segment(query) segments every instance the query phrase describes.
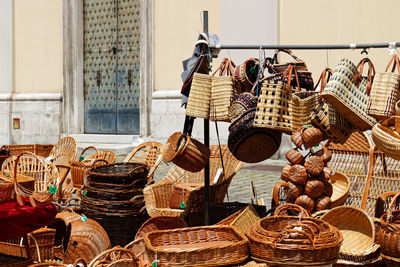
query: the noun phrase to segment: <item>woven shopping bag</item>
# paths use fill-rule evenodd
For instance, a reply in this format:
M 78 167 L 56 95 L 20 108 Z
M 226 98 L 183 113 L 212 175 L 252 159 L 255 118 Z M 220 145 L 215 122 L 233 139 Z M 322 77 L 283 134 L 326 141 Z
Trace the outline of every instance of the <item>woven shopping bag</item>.
M 395 113 L 395 103 L 399 100 L 400 96 L 400 64 L 399 59 L 397 54 L 395 53 L 392 57 L 387 66 L 385 72 L 377 73 L 374 79 L 367 105 L 367 114 L 368 114 L 378 119 L 385 119 L 389 117 Z M 393 62 L 393 66 L 391 72 L 388 72 L 389 68 Z M 397 66 L 397 73 L 394 72 Z
M 210 104 L 211 94 L 211 88 L 212 76 L 206 74 L 198 73 L 194 73 L 186 109 L 186 115 L 188 116 L 209 119 Z
M 336 143 L 341 143 L 345 142 L 351 133 L 354 128 L 351 123 L 347 120 L 338 112 L 326 101 L 320 97 L 319 102 L 313 112 L 311 116 L 311 124 L 316 127 L 320 129 L 325 135 L 327 137 L 331 139 Z M 326 84 L 329 80 L 333 72 L 330 68 L 326 68 L 322 73 L 316 85 L 314 91 L 318 86 L 321 82 L 320 89 L 320 95 L 324 89 Z
M 366 113 L 366 108 L 368 100 L 368 95 L 372 84 L 375 71 L 373 64 L 368 58 L 363 58 L 356 67 L 349 59 L 342 59 L 339 63 L 321 95 L 335 109 L 349 121 L 356 128 L 360 130 L 367 130 L 372 128 L 377 122 L 377 120 Z M 362 77 L 363 67 L 366 63 L 369 67 L 367 77 Z
M 292 106 L 292 130 L 295 131 L 305 125 L 311 125 L 311 117 L 314 111 L 318 104 L 318 100 L 319 96 L 317 92 L 313 91 L 302 91 L 293 93 L 291 102 Z
M 227 58 L 224 58 L 221 64 L 217 70 L 213 73 L 211 87 L 210 117 L 210 120 L 215 121 L 225 121 L 229 122 L 228 110 L 232 100 L 234 96 L 234 81 L 232 76 L 234 73 L 235 64 Z M 218 72 L 219 70 L 219 76 L 213 76 Z
M 299 82 L 301 88 L 305 90 L 313 90 L 314 86 L 312 77 L 312 73 L 308 71 L 308 69 L 304 61 L 300 59 L 296 56 L 288 49 L 280 49 L 276 50 L 272 59 L 265 61 L 265 66 L 268 70 L 269 73 L 274 74 L 280 74 L 282 75 L 291 64 L 296 71 Z M 283 52 L 291 56 L 294 60 L 294 61 L 283 63 L 278 63 L 278 53 Z M 294 75 L 292 78 L 292 83 L 296 82 Z
M 294 90 L 291 84 L 292 79 L 291 78 L 293 74 L 295 75 L 297 84 L 297 91 L 300 91 L 299 82 L 297 78 L 297 73 L 294 69 L 293 65 L 289 65 L 282 78 L 283 79 L 277 79 L 273 75 L 265 78 L 262 84 L 261 93 L 258 100 L 254 122 L 254 126 L 259 127 L 263 127 L 279 131 L 285 133 L 290 133 L 293 131 L 292 122 L 292 91 Z M 283 81 L 287 78 L 287 84 Z

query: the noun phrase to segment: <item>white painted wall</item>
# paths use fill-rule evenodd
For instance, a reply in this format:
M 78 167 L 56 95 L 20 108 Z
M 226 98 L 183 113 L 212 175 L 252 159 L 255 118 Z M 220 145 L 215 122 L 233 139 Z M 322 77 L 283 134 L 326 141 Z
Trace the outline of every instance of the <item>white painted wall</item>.
M 13 66 L 12 62 L 13 50 L 13 37 L 12 32 L 13 28 L 12 7 L 12 0 L 2 0 L 0 3 L 0 36 L 2 36 L 0 44 L 0 93 L 12 93 L 12 74 Z

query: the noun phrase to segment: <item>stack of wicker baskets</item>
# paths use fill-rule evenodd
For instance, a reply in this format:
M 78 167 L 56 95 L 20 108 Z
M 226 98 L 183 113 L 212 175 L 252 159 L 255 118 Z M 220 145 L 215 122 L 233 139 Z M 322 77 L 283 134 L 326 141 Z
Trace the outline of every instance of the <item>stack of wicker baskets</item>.
M 117 163 L 98 167 L 91 170 L 86 178 L 85 184 L 81 191 L 81 206 L 86 216 L 99 222 L 108 234 L 112 245 L 119 245 L 124 246 L 131 240 L 144 221 L 148 218 L 145 214 L 145 206 L 143 194 L 143 189 L 147 182 L 148 167 L 142 164 L 136 163 Z

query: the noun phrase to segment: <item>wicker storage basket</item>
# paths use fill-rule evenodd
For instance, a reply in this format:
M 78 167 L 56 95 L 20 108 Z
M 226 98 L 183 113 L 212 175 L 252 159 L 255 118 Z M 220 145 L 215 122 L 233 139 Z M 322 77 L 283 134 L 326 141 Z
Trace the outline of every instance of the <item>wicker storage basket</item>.
M 238 211 L 230 216 L 219 222 L 215 225 L 227 225 L 235 227 L 242 233 L 245 234 L 247 233 L 251 225 L 258 221 L 260 218 L 256 211 L 255 210 L 252 205 L 248 205 L 248 206 Z
M 102 183 L 126 185 L 131 184 L 136 180 L 146 178 L 149 170 L 148 166 L 140 163 L 123 162 L 125 163 L 117 163 L 111 164 L 104 166 L 99 166 L 92 169 L 88 172 L 88 179 L 93 182 Z
M 301 92 L 297 92 L 292 95 L 292 130 L 294 131 L 306 125 L 311 125 L 311 116 L 318 104 L 318 93 L 314 91 L 303 91 Z
M 46 145 L 38 144 L 28 144 L 24 145 L 7 145 L 10 149 L 11 156 L 12 155 L 17 156 L 22 153 L 25 152 L 29 152 L 33 153 L 38 156 L 47 157 L 51 151 L 54 145 L 50 144 L 44 144 Z
M 400 193 L 395 195 L 390 203 L 388 210 L 380 219 L 380 227 L 377 240 L 380 245 L 382 249 L 382 253 L 388 256 L 396 258 L 400 258 L 400 210 L 395 210 L 394 206 L 397 200 L 400 196 Z
M 259 68 L 259 64 L 258 60 L 254 58 L 250 58 L 235 68 L 234 78 L 236 83 L 235 82 L 236 93 L 250 92 L 254 85 L 257 79 L 258 70 Z
M 369 59 L 365 58 L 359 62 L 357 67 L 350 61 L 344 58 L 340 61 L 333 74 L 321 95 L 326 101 L 330 104 L 357 128 L 360 130 L 366 130 L 371 129 L 376 122 L 376 119 L 366 114 L 366 107 L 368 99 L 369 89 L 371 86 L 375 70 L 372 63 Z M 367 79 L 362 77 L 363 67 L 366 62 L 369 66 L 368 75 Z M 358 72 L 358 68 L 360 68 L 360 72 Z
M 180 218 L 181 217 L 169 216 L 157 216 L 149 219 L 141 226 L 136 234 L 135 239 L 142 238 L 146 233 L 157 230 L 163 230 L 172 229 L 183 228 L 188 227 L 188 226 L 184 219 Z
M 305 217 L 287 216 L 278 215 L 286 211 L 292 205 L 281 209 L 272 216 L 263 218 L 250 227 L 248 235 L 250 242 L 250 249 L 251 257 L 257 261 L 265 262 L 270 264 L 307 265 L 330 264 L 337 260 L 340 246 L 343 240 L 342 235 L 339 230 L 329 224 L 318 219 L 311 218 L 307 212 L 302 212 L 307 215 Z M 298 206 L 297 210 L 304 210 Z
M 344 204 L 349 194 L 350 186 L 350 181 L 347 175 L 343 174 L 339 172 L 337 172 L 331 176 L 329 182 L 332 186 L 333 187 L 331 199 L 331 206 L 329 207 L 333 208 L 341 205 Z
M 155 231 L 147 233 L 143 238 L 145 243 L 148 256 L 151 261 L 158 259 L 161 266 L 220 266 L 240 263 L 248 258 L 248 241 L 246 237 L 232 227 L 228 226 L 206 226 L 200 227 L 183 228 L 172 230 Z
M 256 112 L 256 108 L 252 108 L 244 113 L 230 125 L 229 129 L 228 144 L 229 149 L 236 158 L 247 163 L 253 163 L 262 161 L 272 156 L 279 149 L 281 141 L 281 133 L 273 130 L 257 127 L 253 124 Z
M 234 84 L 234 80 L 232 76 L 234 73 L 235 64 L 227 58 L 224 58 L 220 66 L 213 74 L 211 88 L 210 116 L 210 120 L 215 121 L 229 121 L 228 110 L 232 99 L 235 93 Z M 213 76 L 219 70 L 219 76 Z M 228 76 L 222 76 L 226 74 Z
M 244 113 L 248 110 L 257 106 L 257 100 L 258 98 L 251 93 L 247 92 L 246 92 L 234 96 L 229 107 L 228 111 L 228 115 L 231 122 L 232 122 L 238 118 Z
M 395 120 L 400 120 L 400 116 L 391 116 L 391 117 L 380 122 L 373 127 L 372 132 L 372 138 L 376 146 L 381 150 L 387 155 L 397 160 L 400 160 L 400 134 L 391 128 L 395 125 Z
M 209 74 L 194 73 L 187 104 L 186 111 L 187 116 L 209 119 L 210 104 L 211 94 L 211 88 L 212 76 L 208 75 Z
M 343 243 L 340 249 L 339 259 L 338 263 L 349 263 L 368 264 L 377 260 L 380 254 L 380 247 L 374 243 L 375 237 L 375 228 L 374 223 L 369 215 L 364 211 L 357 208 L 345 206 L 341 206 L 332 209 L 324 214 L 321 219 L 338 228 L 343 233 Z
M 208 161 L 210 154 L 209 148 L 200 142 L 186 134 L 182 138 L 180 143 L 178 143 L 182 134 L 181 132 L 174 132 L 168 139 L 166 144 L 163 149 L 162 155 L 165 162 L 169 162 L 171 161 L 176 165 L 182 168 L 191 172 L 199 172 L 204 168 Z
M 382 120 L 394 115 L 395 111 L 395 103 L 399 100 L 400 96 L 400 64 L 398 56 L 395 52 L 383 73 L 379 73 L 375 76 L 368 101 L 367 108 L 367 114 L 368 114 L 378 119 Z M 393 67 L 391 71 L 392 72 L 388 72 L 389 67 L 393 62 Z M 397 66 L 397 73 L 394 73 Z

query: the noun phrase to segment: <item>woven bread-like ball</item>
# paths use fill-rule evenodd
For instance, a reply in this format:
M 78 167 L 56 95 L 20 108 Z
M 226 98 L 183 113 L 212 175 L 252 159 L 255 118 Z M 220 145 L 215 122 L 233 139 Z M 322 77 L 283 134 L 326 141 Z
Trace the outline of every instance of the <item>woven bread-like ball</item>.
M 307 147 L 312 148 L 312 147 L 317 145 L 323 140 L 323 136 L 321 131 L 318 129 L 314 127 L 312 127 L 305 129 L 302 133 L 302 137 L 303 141 Z
M 301 148 L 303 144 L 302 134 L 303 128 L 301 128 L 292 133 L 291 137 L 291 141 L 297 146 L 295 147 Z
M 290 181 L 296 184 L 304 184 L 307 180 L 308 175 L 305 167 L 300 165 L 293 165 L 290 170 Z
M 304 193 L 310 197 L 315 198 L 316 198 L 320 196 L 324 193 L 325 189 L 325 187 L 324 183 L 320 180 L 315 178 L 310 178 L 306 183 L 304 191 L 306 192 Z
M 330 150 L 325 147 L 324 146 L 321 150 L 317 151 L 314 155 L 316 156 L 320 156 L 324 162 L 325 165 L 331 160 L 332 156 L 332 154 Z
M 296 184 L 289 181 L 285 187 L 284 190 L 285 194 L 288 199 L 296 199 L 303 191 L 303 185 Z
M 295 204 L 296 204 L 302 207 L 310 212 L 314 209 L 314 200 L 308 196 L 306 195 L 301 195 L 296 199 Z
M 288 151 L 285 156 L 286 156 L 287 160 L 292 164 L 303 164 L 305 159 L 303 155 L 296 149 L 292 149 Z
M 285 164 L 282 171 L 281 175 L 281 179 L 285 181 L 289 181 L 290 179 L 290 170 L 292 166 L 289 164 Z
M 333 187 L 331 183 L 327 182 L 325 183 L 324 184 L 325 188 L 325 192 L 324 192 L 328 197 L 332 197 L 333 191 Z
M 296 198 L 289 198 L 291 197 L 285 194 L 285 202 L 288 203 L 293 203 L 294 204 L 296 200 Z
M 309 175 L 316 175 L 320 174 L 323 170 L 325 165 L 321 157 L 317 156 L 312 156 L 308 158 L 307 159 L 304 164 L 305 167 Z
M 322 172 L 318 175 L 318 178 L 324 182 L 328 182 L 332 174 L 332 169 L 328 167 L 324 167 Z
M 326 196 L 327 195 L 323 195 L 321 196 L 315 200 L 315 209 L 318 211 L 326 209 L 329 209 L 331 204 L 331 200 L 330 197 Z

